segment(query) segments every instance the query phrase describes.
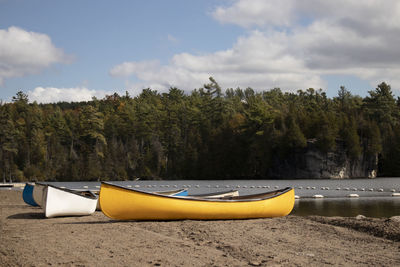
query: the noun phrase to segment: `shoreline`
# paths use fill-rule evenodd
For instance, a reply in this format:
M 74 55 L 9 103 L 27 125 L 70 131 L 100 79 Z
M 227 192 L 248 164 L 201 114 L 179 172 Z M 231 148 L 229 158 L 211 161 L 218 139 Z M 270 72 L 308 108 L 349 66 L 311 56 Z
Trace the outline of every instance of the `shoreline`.
M 164 266 L 315 266 L 333 265 L 354 266 L 400 266 L 400 218 L 361 218 L 349 217 L 297 216 L 291 215 L 279 218 L 242 220 L 198 221 L 193 220 L 173 221 L 113 221 L 98 211 L 91 216 L 46 219 L 40 208 L 30 207 L 23 202 L 20 190 L 0 190 L 0 266 L 28 265 L 107 266 L 111 265 Z

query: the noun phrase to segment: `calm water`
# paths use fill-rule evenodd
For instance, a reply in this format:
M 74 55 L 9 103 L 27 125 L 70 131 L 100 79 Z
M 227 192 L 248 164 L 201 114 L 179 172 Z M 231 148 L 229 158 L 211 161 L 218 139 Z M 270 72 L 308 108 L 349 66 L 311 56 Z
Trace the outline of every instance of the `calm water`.
M 400 215 L 400 197 L 362 197 L 355 199 L 336 198 L 326 199 L 308 199 L 296 200 L 294 208 L 291 214 L 303 216 L 310 215 L 335 216 L 352 217 L 361 214 L 368 217 L 388 217 Z
M 322 179 L 317 180 L 313 179 L 291 180 L 187 180 L 165 181 L 120 181 L 112 183 L 145 191 L 165 191 L 177 188 L 188 188 L 189 194 L 198 194 L 215 192 L 236 189 L 242 195 L 258 193 L 273 190 L 278 188 L 291 187 L 295 187 L 295 194 L 299 197 L 296 201 L 292 214 L 299 215 L 350 216 L 355 216 L 361 214 L 370 217 L 390 217 L 396 215 L 400 215 L 400 197 L 393 197 L 392 193 L 400 193 L 400 178 L 378 178 L 374 179 L 352 179 L 342 180 Z M 50 184 L 58 186 L 63 186 L 72 189 L 99 190 L 100 186 L 100 182 L 54 182 Z M 357 194 L 359 198 L 348 198 L 349 194 Z M 321 195 L 325 197 L 321 199 L 313 199 L 314 195 Z

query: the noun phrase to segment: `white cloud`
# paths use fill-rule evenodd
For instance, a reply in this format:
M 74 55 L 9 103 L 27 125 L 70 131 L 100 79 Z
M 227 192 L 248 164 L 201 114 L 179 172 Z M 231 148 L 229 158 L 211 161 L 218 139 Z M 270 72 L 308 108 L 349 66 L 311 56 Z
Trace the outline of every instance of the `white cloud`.
M 113 67 L 110 71 L 110 75 L 113 76 L 128 76 L 136 73 L 140 73 L 148 69 L 155 69 L 159 68 L 160 63 L 156 60 L 152 60 L 154 61 L 131 62 L 125 62 L 116 66 Z
M 379 28 L 394 27 L 399 27 L 400 2 L 396 0 L 366 0 L 362 1 L 356 0 L 338 0 L 334 1 L 314 0 L 304 0 L 300 1 L 294 0 L 235 0 L 232 5 L 225 7 L 218 7 L 212 14 L 214 18 L 223 23 L 227 23 L 236 24 L 243 27 L 259 27 L 282 26 L 292 26 L 297 24 L 303 20 L 309 21 L 325 19 L 330 20 L 343 20 L 342 23 L 349 21 L 360 21 L 364 22 L 360 26 L 371 28 L 372 25 Z
M 297 89 L 307 87 L 319 87 L 323 85 L 321 80 L 314 74 L 306 69 L 302 61 L 297 58 L 290 53 L 289 48 L 290 39 L 287 35 L 280 33 L 265 33 L 257 31 L 253 31 L 247 37 L 240 37 L 231 49 L 206 55 L 198 56 L 187 54 L 176 55 L 172 61 L 172 70 L 178 66 L 182 69 L 184 68 L 196 73 L 204 73 L 213 76 L 225 87 L 251 87 L 259 89 L 268 89 L 272 87 L 278 86 L 284 89 Z
M 319 88 L 324 85 L 323 81 L 316 75 L 306 69 L 302 61 L 288 54 L 287 36 L 280 33 L 275 33 L 268 35 L 258 31 L 253 31 L 248 36 L 239 38 L 231 49 L 203 55 L 194 55 L 187 53 L 178 54 L 173 57 L 168 65 L 155 64 L 155 61 L 141 62 L 126 62 L 112 68 L 110 72 L 111 76 L 134 76 L 142 82 L 130 84 L 132 90 L 139 86 L 143 88 L 148 87 L 160 90 L 165 90 L 173 86 L 189 91 L 199 87 L 208 82 L 208 77 L 213 76 L 223 87 L 251 87 L 259 89 L 267 89 L 275 87 L 280 87 L 288 90 L 312 87 Z
M 179 40 L 177 38 L 170 34 L 167 35 L 167 40 L 171 43 L 175 44 L 179 43 Z
M 70 61 L 70 58 L 59 48 L 55 47 L 50 38 L 50 37 L 45 34 L 33 32 L 29 32 L 17 27 L 11 27 L 6 30 L 0 29 L 0 85 L 8 78 L 25 76 L 26 75 L 38 73 L 43 69 L 48 67 L 52 64 L 57 63 L 66 63 Z
M 374 86 L 383 80 L 389 82 L 393 88 L 400 88 L 400 55 L 398 48 L 400 44 L 400 3 L 396 0 L 367 0 L 363 1 L 351 0 L 323 1 L 319 0 L 238 0 L 226 7 L 217 7 L 212 16 L 222 23 L 232 23 L 244 27 L 248 30 L 247 34 L 238 38 L 231 48 L 224 50 L 198 55 L 186 53 L 176 54 L 166 66 L 154 61 L 126 62 L 116 66 L 110 71 L 111 75 L 125 77 L 134 76 L 140 81 L 130 85 L 146 87 L 154 85 L 153 89 L 164 89 L 174 85 L 185 90 L 197 88 L 208 81 L 208 77 L 212 76 L 224 87 L 252 87 L 256 89 L 266 89 L 277 87 L 287 90 L 305 89 L 309 87 L 324 88 L 326 84 L 322 79 L 322 75 L 336 74 L 353 75 L 368 81 Z
M 68 88 L 42 87 L 37 87 L 32 91 L 28 91 L 28 98 L 31 102 L 35 101 L 39 103 L 54 103 L 62 101 L 70 102 L 89 101 L 94 97 L 99 99 L 104 98 L 106 94 L 110 95 L 113 93 L 102 91 L 91 90 L 85 87 Z
M 246 1 L 235 1 L 232 6 L 224 7 L 218 7 L 213 13 L 214 18 L 223 23 L 230 23 L 237 24 L 244 27 L 259 26 L 288 26 L 292 23 L 293 15 L 293 7 L 297 0 L 272 0 L 268 1 L 262 0 L 248 0 Z

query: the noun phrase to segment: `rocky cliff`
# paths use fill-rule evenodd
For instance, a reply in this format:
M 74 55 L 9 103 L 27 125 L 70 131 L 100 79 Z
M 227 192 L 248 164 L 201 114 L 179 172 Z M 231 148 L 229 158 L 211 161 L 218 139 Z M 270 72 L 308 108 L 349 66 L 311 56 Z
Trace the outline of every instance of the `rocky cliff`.
M 343 142 L 337 141 L 336 150 L 328 153 L 323 153 L 315 146 L 315 140 L 308 140 L 306 148 L 293 153 L 283 159 L 275 158 L 269 172 L 268 176 L 272 178 L 300 179 L 311 178 L 334 178 L 338 179 L 349 178 L 363 178 L 367 177 L 371 178 L 375 178 L 377 174 L 378 164 L 378 158 L 376 154 L 371 156 L 364 154 L 356 159 L 351 159 L 347 156 L 347 152 Z

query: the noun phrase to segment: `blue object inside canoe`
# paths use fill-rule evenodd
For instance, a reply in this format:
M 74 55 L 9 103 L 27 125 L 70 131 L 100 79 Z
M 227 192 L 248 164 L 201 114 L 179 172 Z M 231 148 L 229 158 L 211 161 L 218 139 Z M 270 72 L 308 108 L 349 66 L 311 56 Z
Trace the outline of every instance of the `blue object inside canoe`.
M 38 204 L 34 201 L 33 197 L 33 193 L 34 185 L 27 183 L 26 184 L 24 188 L 23 193 L 24 194 L 22 194 L 24 202 L 28 204 L 29 205 L 34 206 L 38 206 Z
M 184 190 L 178 193 L 172 195 L 175 196 L 188 196 L 188 192 L 187 189 Z

